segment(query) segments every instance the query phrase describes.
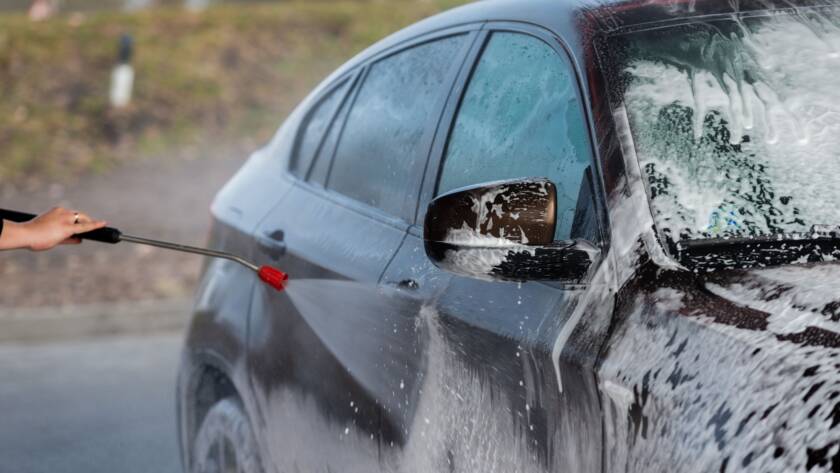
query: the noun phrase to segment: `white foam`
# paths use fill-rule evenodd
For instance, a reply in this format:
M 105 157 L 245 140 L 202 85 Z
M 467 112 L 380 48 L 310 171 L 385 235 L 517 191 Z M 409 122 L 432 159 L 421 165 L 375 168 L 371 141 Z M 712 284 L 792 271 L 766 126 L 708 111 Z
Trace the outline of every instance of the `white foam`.
M 633 76 L 624 96 L 641 166 L 654 165 L 658 175 L 668 177 L 670 195 L 658 194 L 652 201 L 658 227 L 687 232 L 691 236 L 733 236 L 753 233 L 804 232 L 814 224 L 840 224 L 840 188 L 835 184 L 840 171 L 840 87 L 836 87 L 840 64 L 837 49 L 840 41 L 836 8 L 818 19 L 781 14 L 740 24 L 744 37 L 713 35 L 702 46 L 705 61 L 668 55 L 664 49 L 651 52 L 659 59 L 635 59 L 626 70 Z M 693 110 L 692 135 L 663 127 L 661 114 L 676 105 Z M 730 135 L 729 144 L 740 145 L 740 152 L 728 146 L 724 140 L 699 139 L 713 132 L 702 124 L 711 112 L 726 122 Z M 781 213 L 771 225 L 764 221 L 771 205 Z M 712 225 L 716 213 L 733 221 L 720 226 Z M 760 195 L 759 179 L 774 195 Z M 748 169 L 743 163 L 764 164 L 764 170 Z M 792 197 L 786 204 L 780 197 Z

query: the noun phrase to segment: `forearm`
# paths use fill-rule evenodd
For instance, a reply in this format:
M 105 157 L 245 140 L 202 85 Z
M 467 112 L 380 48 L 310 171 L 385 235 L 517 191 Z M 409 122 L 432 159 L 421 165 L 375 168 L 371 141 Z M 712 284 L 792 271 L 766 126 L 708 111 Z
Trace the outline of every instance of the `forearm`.
M 29 247 L 26 227 L 22 224 L 16 223 L 7 220 L 3 222 L 2 229 L 2 233 L 0 233 L 0 250 L 16 249 Z

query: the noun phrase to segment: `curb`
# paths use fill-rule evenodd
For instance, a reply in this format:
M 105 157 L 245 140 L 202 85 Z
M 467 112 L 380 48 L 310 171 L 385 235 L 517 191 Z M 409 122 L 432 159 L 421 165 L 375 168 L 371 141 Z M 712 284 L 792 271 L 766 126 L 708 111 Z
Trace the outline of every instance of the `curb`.
M 9 342 L 34 342 L 73 339 L 102 336 L 131 334 L 131 335 L 183 330 L 187 325 L 191 315 L 194 303 L 192 299 L 177 299 L 111 303 L 102 303 L 72 306 L 24 308 L 0 308 L 0 343 Z

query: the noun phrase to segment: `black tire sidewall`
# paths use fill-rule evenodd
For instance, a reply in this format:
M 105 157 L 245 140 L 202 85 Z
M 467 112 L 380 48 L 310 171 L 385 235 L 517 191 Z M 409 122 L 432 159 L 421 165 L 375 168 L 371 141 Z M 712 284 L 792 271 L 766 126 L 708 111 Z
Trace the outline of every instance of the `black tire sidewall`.
M 210 457 L 213 445 L 223 438 L 228 439 L 234 451 L 242 473 L 264 473 L 260 459 L 257 444 L 249 421 L 240 402 L 234 398 L 226 398 L 213 405 L 203 420 L 193 443 L 193 461 L 191 473 L 204 473 L 208 471 L 207 466 L 211 459 Z

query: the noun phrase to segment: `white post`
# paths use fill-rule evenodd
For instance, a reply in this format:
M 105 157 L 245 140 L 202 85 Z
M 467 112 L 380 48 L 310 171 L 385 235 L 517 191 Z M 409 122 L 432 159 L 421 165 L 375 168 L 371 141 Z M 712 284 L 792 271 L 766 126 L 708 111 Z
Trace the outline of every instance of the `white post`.
M 131 63 L 133 52 L 133 41 L 130 35 L 126 35 L 121 36 L 117 66 L 112 70 L 110 92 L 110 103 L 113 108 L 121 108 L 129 105 L 131 100 L 134 78 L 134 72 Z

